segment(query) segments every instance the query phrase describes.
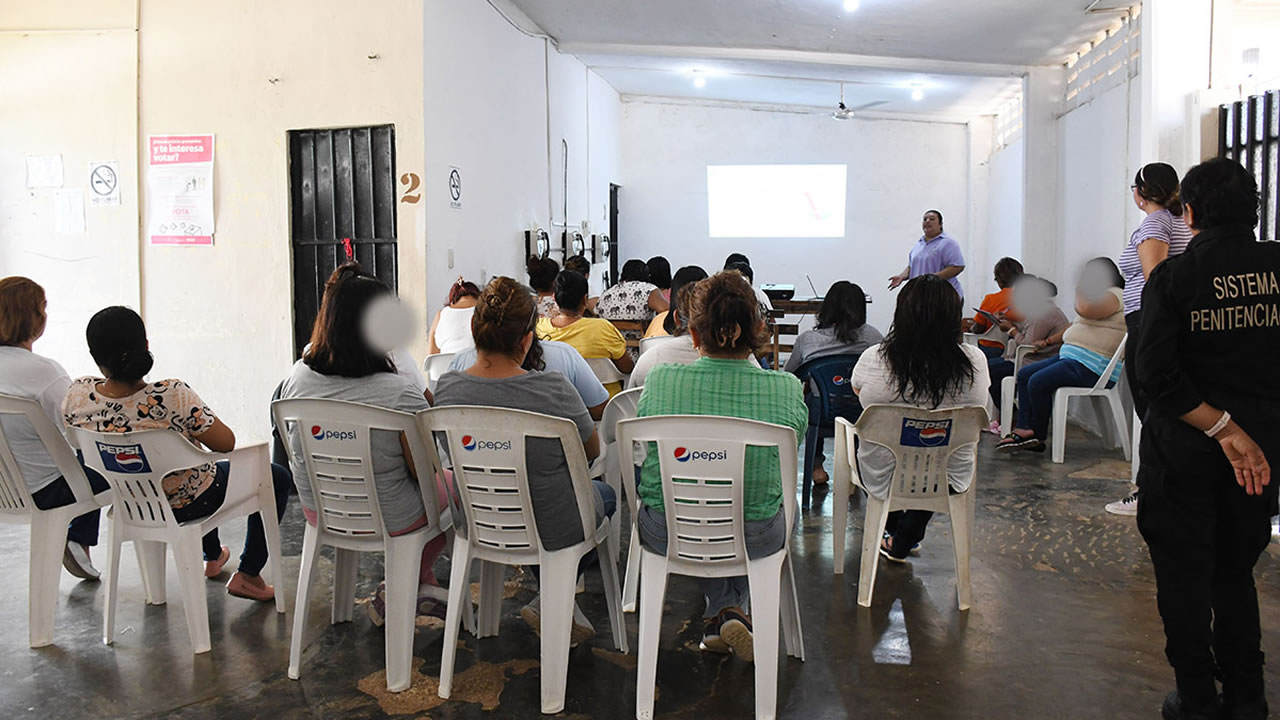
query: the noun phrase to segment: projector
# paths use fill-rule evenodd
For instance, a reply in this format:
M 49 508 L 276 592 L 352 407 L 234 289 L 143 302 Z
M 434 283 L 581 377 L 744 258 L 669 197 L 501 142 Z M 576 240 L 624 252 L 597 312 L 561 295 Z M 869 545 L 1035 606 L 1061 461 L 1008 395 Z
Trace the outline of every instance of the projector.
M 795 289 L 794 285 L 788 284 L 762 284 L 761 289 L 771 301 L 787 301 L 792 299 L 795 294 Z

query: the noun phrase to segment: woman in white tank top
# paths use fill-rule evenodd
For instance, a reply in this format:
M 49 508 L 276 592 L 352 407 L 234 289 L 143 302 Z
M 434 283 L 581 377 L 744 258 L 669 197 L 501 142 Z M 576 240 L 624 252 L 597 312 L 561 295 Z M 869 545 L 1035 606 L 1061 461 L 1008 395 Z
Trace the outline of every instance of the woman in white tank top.
M 433 320 L 428 336 L 429 354 L 448 353 L 458 353 L 474 347 L 471 325 L 473 311 L 480 293 L 476 285 L 459 277 L 451 287 L 449 293 L 448 305 L 439 311 Z

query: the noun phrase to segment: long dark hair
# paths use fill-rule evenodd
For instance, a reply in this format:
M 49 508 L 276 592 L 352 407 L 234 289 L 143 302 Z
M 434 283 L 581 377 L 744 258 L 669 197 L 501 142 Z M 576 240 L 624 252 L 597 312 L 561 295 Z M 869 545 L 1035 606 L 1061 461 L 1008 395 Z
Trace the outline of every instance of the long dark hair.
M 692 265 L 680 268 L 673 276 L 670 303 L 671 310 L 664 319 L 663 324 L 664 330 L 670 335 L 680 335 L 687 332 L 689 321 L 689 312 L 687 300 L 682 297 L 692 290 L 692 285 L 708 277 L 707 272 L 699 266 Z
M 389 357 L 368 347 L 361 326 L 365 311 L 373 301 L 392 294 L 390 288 L 375 276 L 363 270 L 359 263 L 349 262 L 337 268 L 326 282 L 319 312 L 316 318 L 308 349 L 303 353 L 303 361 L 313 370 L 324 375 L 359 378 L 383 372 L 393 373 L 397 370 Z
M 528 258 L 527 265 L 527 270 L 530 286 L 536 291 L 542 293 L 551 292 L 556 276 L 560 270 L 559 264 L 554 260 L 548 257 L 535 257 Z
M 664 256 L 654 256 L 648 260 L 646 264 L 648 269 L 648 281 L 660 289 L 669 290 L 672 284 L 671 267 L 669 262 Z
M 971 361 L 961 346 L 961 304 L 959 296 L 947 281 L 934 274 L 917 276 L 905 285 L 898 299 L 893 324 L 880 349 L 899 395 L 908 402 L 936 408 L 951 394 L 961 391 L 974 382 L 975 372 Z
M 96 363 L 110 379 L 128 383 L 140 381 L 152 368 L 154 360 L 149 350 L 145 326 L 140 316 L 133 310 L 120 306 L 113 306 L 101 310 L 92 317 L 86 328 L 86 338 L 90 353 Z
M 845 344 L 854 344 L 857 340 L 859 330 L 866 324 L 866 297 L 864 291 L 857 285 L 847 281 L 838 281 L 829 288 L 823 300 L 818 313 L 815 329 L 831 328 L 838 339 Z
M 588 282 L 582 274 L 572 270 L 564 270 L 558 274 L 554 283 L 554 293 L 555 301 L 562 311 L 567 311 L 575 313 L 581 308 L 588 295 Z
M 649 271 L 648 267 L 644 261 L 637 259 L 632 259 L 625 262 L 620 273 L 620 282 L 649 282 Z

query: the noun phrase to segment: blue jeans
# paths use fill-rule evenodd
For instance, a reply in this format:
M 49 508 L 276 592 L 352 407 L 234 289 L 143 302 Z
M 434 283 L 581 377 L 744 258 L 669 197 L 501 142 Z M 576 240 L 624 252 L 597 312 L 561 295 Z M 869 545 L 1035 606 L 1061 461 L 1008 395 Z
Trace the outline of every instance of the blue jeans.
M 74 518 L 69 523 L 67 540 L 88 547 L 97 546 L 100 523 L 100 510 L 95 509 Z M 38 509 L 49 510 L 74 504 L 75 498 L 65 478 L 59 477 L 47 486 L 32 494 L 32 501 Z M 110 489 L 106 480 L 94 470 L 84 466 L 84 471 L 92 492 L 96 494 Z
M 749 613 L 749 586 L 747 576 L 700 578 L 696 579 L 704 594 L 706 605 L 703 618 L 715 618 L 724 609 L 735 607 Z M 747 554 L 751 559 L 766 557 L 780 551 L 785 544 L 787 530 L 784 509 L 780 507 L 773 517 L 763 520 L 748 520 L 743 524 Z M 667 527 L 664 513 L 652 509 L 646 505 L 642 507 L 637 519 L 641 542 L 649 551 L 664 555 L 667 551 Z
M 1047 440 L 1054 395 L 1060 387 L 1092 387 L 1100 377 L 1076 360 L 1056 357 L 1024 366 L 1019 372 L 1017 378 L 1018 417 L 1016 425 L 1018 429 L 1030 429 L 1040 440 Z
M 210 516 L 220 508 L 225 500 L 230 465 L 229 461 L 220 461 L 215 464 L 215 477 L 213 483 L 188 504 L 173 511 L 174 517 L 180 524 Z M 244 546 L 237 569 L 247 575 L 258 576 L 266 563 L 268 556 L 264 527 L 259 513 L 254 513 L 248 517 Z M 278 521 L 283 518 L 292 484 L 292 475 L 286 467 L 272 463 L 271 469 Z M 214 561 L 219 558 L 221 551 L 218 529 L 214 528 L 202 537 L 203 556 L 206 561 Z

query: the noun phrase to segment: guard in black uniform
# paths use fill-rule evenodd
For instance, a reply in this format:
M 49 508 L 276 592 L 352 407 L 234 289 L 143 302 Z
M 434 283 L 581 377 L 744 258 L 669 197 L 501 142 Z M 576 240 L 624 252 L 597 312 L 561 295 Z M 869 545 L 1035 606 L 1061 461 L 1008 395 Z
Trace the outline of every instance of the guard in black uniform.
M 1275 357 L 1280 345 L 1280 243 L 1257 243 L 1253 231 L 1258 219 L 1258 187 L 1252 175 L 1234 161 L 1217 158 L 1191 169 L 1182 182 L 1183 217 L 1196 235 L 1183 255 L 1168 259 L 1153 271 L 1144 292 L 1137 375 L 1150 403 L 1140 444 L 1138 527 L 1148 545 L 1156 575 L 1159 610 L 1165 626 L 1167 657 L 1175 672 L 1177 688 L 1163 703 L 1165 720 L 1266 719 L 1259 611 L 1252 569 L 1271 538 L 1270 517 L 1277 512 L 1277 483 L 1270 483 L 1270 463 L 1280 462 L 1280 376 Z M 1223 696 L 1219 698 L 1215 679 L 1221 679 Z

